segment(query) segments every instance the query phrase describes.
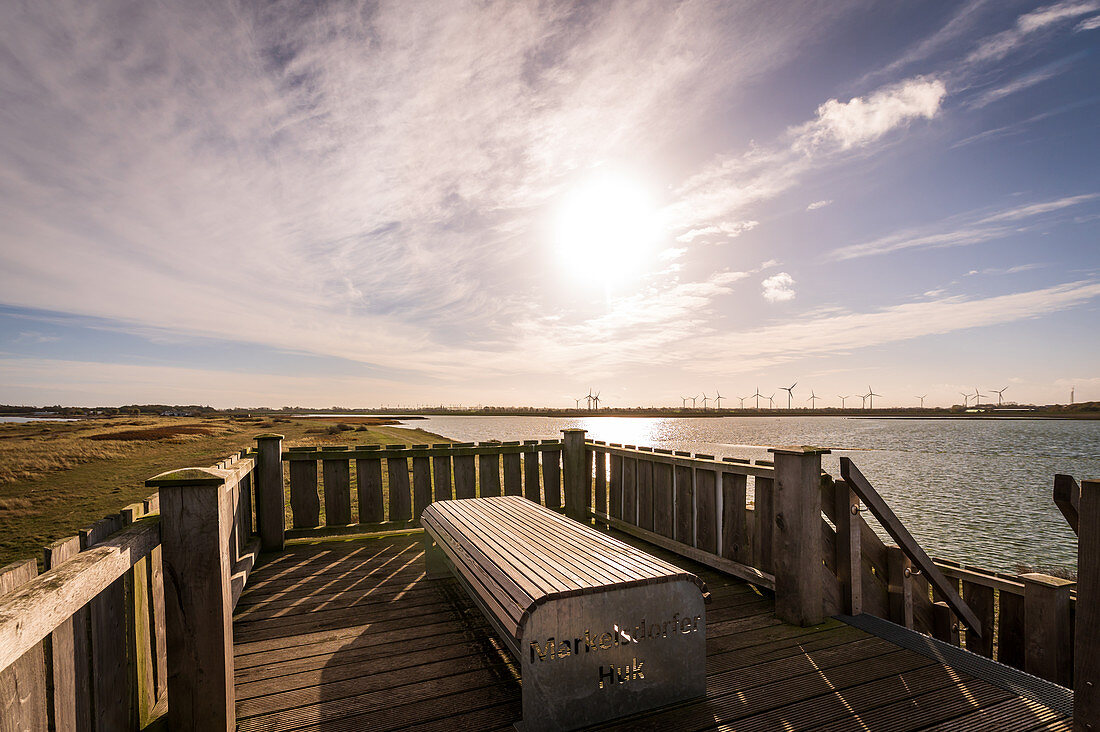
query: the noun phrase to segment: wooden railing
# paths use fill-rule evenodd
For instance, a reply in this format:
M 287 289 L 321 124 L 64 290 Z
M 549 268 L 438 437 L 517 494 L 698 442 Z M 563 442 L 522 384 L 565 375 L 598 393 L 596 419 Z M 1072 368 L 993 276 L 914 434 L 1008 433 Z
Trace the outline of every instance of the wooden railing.
M 186 663 L 208 642 L 207 629 L 219 612 L 227 620 L 254 561 L 257 543 L 252 537 L 251 475 L 253 460 L 236 455 L 209 469 L 191 469 L 164 474 L 147 482 L 160 491 L 72 536 L 45 547 L 44 571 L 40 576 L 33 558 L 0 569 L 0 728 L 18 730 L 125 730 L 145 727 L 170 693 L 174 703 L 167 709 L 173 729 L 210 729 L 207 702 L 211 689 L 206 680 L 211 669 Z M 226 605 L 215 607 L 207 593 L 212 566 L 224 566 Z M 230 702 L 232 698 L 232 666 L 227 677 Z M 217 497 L 212 506 L 204 502 L 206 497 Z M 226 729 L 234 728 L 231 713 Z M 226 651 L 231 661 L 231 639 Z
M 774 448 L 774 460 L 743 460 L 586 440 L 583 430 L 565 430 L 561 440 L 415 445 L 283 448 L 281 435 L 259 435 L 256 447 L 209 467 L 171 471 L 146 481 L 156 495 L 46 549 L 46 572 L 38 577 L 33 560 L 0 569 L 0 689 L 6 722 L 19 729 L 134 729 L 147 722 L 168 694 L 168 722 L 172 729 L 234 729 L 232 610 L 259 552 L 281 550 L 287 538 L 412 528 L 432 500 L 519 494 L 582 521 L 596 521 L 775 592 L 777 617 L 806 626 L 838 613 L 870 613 L 1065 685 L 1076 684 L 1078 708 L 1095 719 L 1100 667 L 1100 483 L 1057 478 L 1054 499 L 1079 535 L 1080 604 L 1068 581 L 1034 573 L 1008 576 L 929 558 L 857 468 L 844 457 L 839 481 L 821 471 L 821 448 Z M 887 545 L 864 517 L 870 512 L 898 545 Z
M 414 445 L 366 445 L 350 447 L 293 447 L 278 453 L 289 469 L 287 499 L 291 528 L 284 533 L 287 539 L 335 533 L 404 529 L 417 526 L 422 511 L 433 501 L 480 496 L 521 495 L 554 509 L 563 509 L 562 440 L 525 441 Z M 270 512 L 283 511 L 282 496 L 271 496 L 281 504 Z

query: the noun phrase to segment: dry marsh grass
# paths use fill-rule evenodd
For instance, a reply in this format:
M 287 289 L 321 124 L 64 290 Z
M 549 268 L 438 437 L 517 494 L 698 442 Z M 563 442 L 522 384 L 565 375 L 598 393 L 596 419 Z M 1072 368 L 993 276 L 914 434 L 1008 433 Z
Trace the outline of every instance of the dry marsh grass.
M 336 425 L 311 419 L 282 416 L 244 422 L 217 417 L 207 419 L 181 418 L 102 419 L 67 423 L 0 423 L 0 567 L 16 559 L 41 555 L 41 546 L 70 535 L 98 519 L 150 495 L 143 481 L 161 472 L 191 466 L 208 466 L 243 448 L 255 446 L 254 436 L 272 430 L 286 435 L 284 445 L 379 444 L 442 442 L 446 440 L 419 430 L 390 426 L 356 424 L 354 430 L 306 434 L 309 430 Z M 138 438 L 126 438 L 127 433 L 141 433 Z

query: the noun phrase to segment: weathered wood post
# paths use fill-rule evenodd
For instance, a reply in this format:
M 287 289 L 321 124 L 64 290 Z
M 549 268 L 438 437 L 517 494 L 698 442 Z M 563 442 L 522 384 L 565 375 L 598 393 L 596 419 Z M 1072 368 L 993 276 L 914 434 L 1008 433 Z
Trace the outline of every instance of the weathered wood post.
M 1071 651 L 1070 628 L 1070 589 L 1074 586 L 1072 581 L 1038 573 L 1019 574 L 1018 579 L 1024 583 L 1025 657 L 1024 671 L 1065 686 L 1070 685 L 1070 657 Z
M 585 429 L 568 429 L 563 431 L 563 458 L 565 501 L 565 513 L 570 518 L 585 523 L 589 520 L 588 514 L 589 502 L 586 495 L 588 482 L 585 472 L 586 463 L 585 456 Z
M 273 552 L 280 551 L 284 548 L 285 520 L 282 451 L 283 434 L 262 434 L 255 438 L 258 448 L 255 488 L 256 514 L 262 552 Z
M 1081 482 L 1078 512 L 1078 575 L 1075 629 L 1074 718 L 1074 730 L 1100 730 L 1100 481 L 1085 480 Z
M 830 453 L 828 449 L 806 446 L 768 449 L 774 455 L 775 477 L 775 532 L 773 536 L 773 560 L 776 596 L 775 600 L 776 616 L 786 622 L 803 626 L 813 625 L 823 621 L 823 562 L 821 528 L 821 455 Z
M 171 729 L 223 729 L 231 732 L 235 727 L 235 703 L 233 673 L 232 600 L 229 542 L 232 519 L 225 481 L 229 471 L 207 468 L 189 468 L 160 474 L 146 484 L 158 488 L 160 497 L 162 554 L 165 582 L 165 617 L 169 695 L 168 724 Z

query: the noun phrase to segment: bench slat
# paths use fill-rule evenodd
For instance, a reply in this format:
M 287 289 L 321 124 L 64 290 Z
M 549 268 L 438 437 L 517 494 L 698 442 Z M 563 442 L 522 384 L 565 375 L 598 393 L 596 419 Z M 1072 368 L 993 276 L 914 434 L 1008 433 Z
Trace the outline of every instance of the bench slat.
M 705 595 L 705 584 L 693 575 L 600 532 L 516 495 L 486 498 L 436 502 L 426 509 L 421 521 L 485 607 L 514 638 L 521 638 L 525 620 L 537 606 L 550 600 L 593 593 L 619 588 L 683 580 L 694 581 Z

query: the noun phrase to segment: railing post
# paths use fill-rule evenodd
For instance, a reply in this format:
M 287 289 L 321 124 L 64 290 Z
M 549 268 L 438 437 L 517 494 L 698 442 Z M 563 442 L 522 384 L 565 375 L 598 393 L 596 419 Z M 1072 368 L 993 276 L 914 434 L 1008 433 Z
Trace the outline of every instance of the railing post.
M 235 727 L 234 669 L 233 659 L 231 571 L 229 549 L 232 518 L 225 483 L 226 470 L 188 468 L 159 475 L 145 483 L 160 490 L 162 558 L 165 581 L 165 619 L 168 679 L 168 726 L 172 729 L 223 729 L 231 732 Z
M 581 522 L 588 523 L 588 501 L 586 495 L 587 477 L 585 473 L 585 438 L 586 430 L 580 429 L 563 429 L 563 459 L 565 503 L 565 512 L 567 516 Z
M 257 520 L 262 552 L 273 552 L 280 551 L 284 548 L 285 520 L 283 470 L 281 453 L 283 436 L 278 434 L 263 434 L 256 437 L 258 449 L 255 488 L 255 503 Z
M 1074 730 L 1100 729 L 1100 481 L 1085 480 L 1081 482 L 1078 518 L 1078 575 L 1075 629 Z
M 775 532 L 773 536 L 773 562 L 776 588 L 775 613 L 780 620 L 802 626 L 814 625 L 823 621 L 823 563 L 821 529 L 821 455 L 829 453 L 827 449 L 806 446 L 768 449 L 774 454 L 775 480 Z
M 1070 591 L 1074 582 L 1039 573 L 1027 573 L 1017 576 L 1024 584 L 1025 658 L 1025 671 L 1029 673 L 1065 686 L 1070 684 L 1071 659 L 1070 622 Z

